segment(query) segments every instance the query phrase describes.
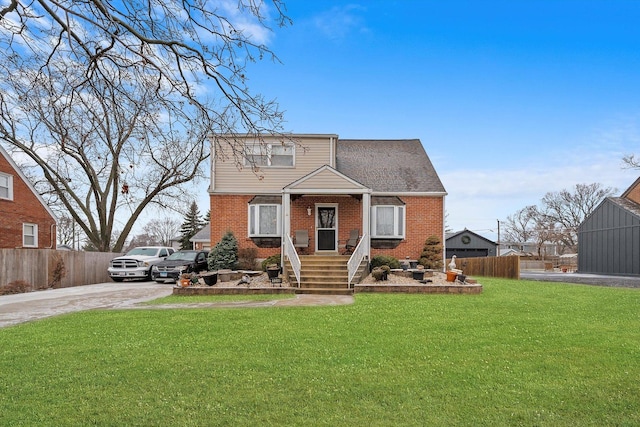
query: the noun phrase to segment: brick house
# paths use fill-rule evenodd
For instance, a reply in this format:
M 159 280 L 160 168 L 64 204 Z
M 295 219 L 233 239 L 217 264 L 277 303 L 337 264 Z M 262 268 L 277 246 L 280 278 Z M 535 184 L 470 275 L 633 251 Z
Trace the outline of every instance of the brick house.
M 284 137 L 262 137 L 262 145 L 252 136 L 242 139 L 244 164 L 239 167 L 233 162 L 229 136 L 216 135 L 212 144 L 212 166 L 210 189 L 211 244 L 215 245 L 229 229 L 233 232 L 241 247 L 256 247 L 260 259 L 279 253 L 288 261 L 303 254 L 312 256 L 344 254 L 350 237 L 355 232 L 358 237 L 358 249 L 350 248 L 348 257 L 357 257 L 356 264 L 378 254 L 390 255 L 399 259 L 419 257 L 427 236 L 436 235 L 444 242 L 444 200 L 446 192 L 420 140 L 367 140 L 339 139 L 337 135 L 317 134 L 297 134 Z M 297 247 L 295 236 L 300 233 L 308 235 L 307 247 Z
M 42 248 L 56 249 L 56 219 L 52 211 L 6 151 L 0 145 L 0 248 Z

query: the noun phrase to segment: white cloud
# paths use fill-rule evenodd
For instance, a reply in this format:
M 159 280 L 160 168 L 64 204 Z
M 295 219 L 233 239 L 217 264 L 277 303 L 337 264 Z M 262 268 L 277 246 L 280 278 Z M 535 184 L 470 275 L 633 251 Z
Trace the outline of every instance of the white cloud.
M 366 9 L 359 5 L 353 4 L 334 7 L 316 16 L 313 20 L 314 25 L 327 37 L 334 40 L 342 39 L 354 31 L 359 32 L 367 32 L 368 30 L 361 15 Z

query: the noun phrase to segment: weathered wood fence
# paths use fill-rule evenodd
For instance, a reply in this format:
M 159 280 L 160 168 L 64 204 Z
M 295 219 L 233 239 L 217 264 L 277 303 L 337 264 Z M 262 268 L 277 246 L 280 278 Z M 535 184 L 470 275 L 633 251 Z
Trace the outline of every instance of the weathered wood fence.
M 484 257 L 464 258 L 456 259 L 457 268 L 463 270 L 463 274 L 467 276 L 501 277 L 501 278 L 520 279 L 520 258 L 516 256 L 505 256 L 503 257 Z M 448 265 L 451 259 L 447 260 Z
M 110 260 L 122 254 L 114 253 L 67 251 L 62 251 L 47 249 L 0 249 L 0 288 L 16 281 L 25 281 L 29 286 L 29 290 L 43 289 L 52 287 L 59 288 L 107 282 L 111 281 L 107 272 Z

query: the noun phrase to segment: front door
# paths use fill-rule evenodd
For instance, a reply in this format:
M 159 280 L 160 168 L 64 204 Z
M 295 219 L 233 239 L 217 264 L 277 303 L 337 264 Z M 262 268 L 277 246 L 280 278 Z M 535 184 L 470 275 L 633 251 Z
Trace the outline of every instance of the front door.
M 337 251 L 337 205 L 316 205 L 316 241 L 317 251 Z

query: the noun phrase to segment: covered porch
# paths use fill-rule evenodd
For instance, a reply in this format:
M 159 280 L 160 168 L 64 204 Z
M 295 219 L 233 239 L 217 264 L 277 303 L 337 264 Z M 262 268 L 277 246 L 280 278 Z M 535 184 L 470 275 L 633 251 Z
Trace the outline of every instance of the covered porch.
M 284 187 L 282 191 L 282 260 L 290 270 L 298 285 L 301 286 L 301 255 L 326 256 L 347 254 L 345 285 L 351 287 L 352 281 L 362 262 L 370 260 L 370 239 L 368 233 L 370 221 L 371 189 L 355 181 L 334 169 L 325 165 L 308 175 Z M 355 234 L 358 238 L 354 246 L 347 248 L 348 239 Z

